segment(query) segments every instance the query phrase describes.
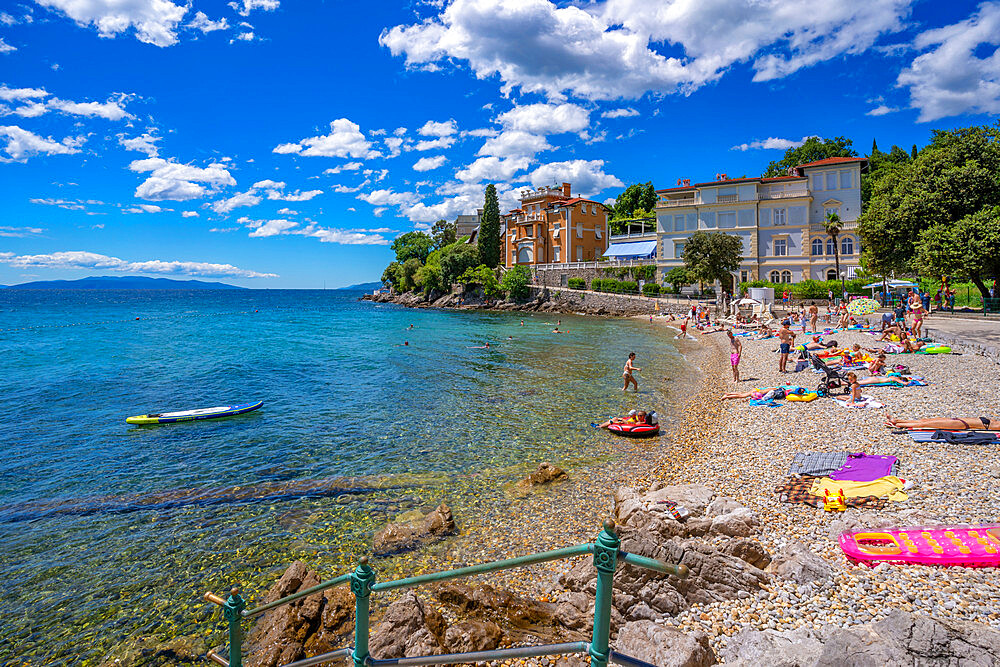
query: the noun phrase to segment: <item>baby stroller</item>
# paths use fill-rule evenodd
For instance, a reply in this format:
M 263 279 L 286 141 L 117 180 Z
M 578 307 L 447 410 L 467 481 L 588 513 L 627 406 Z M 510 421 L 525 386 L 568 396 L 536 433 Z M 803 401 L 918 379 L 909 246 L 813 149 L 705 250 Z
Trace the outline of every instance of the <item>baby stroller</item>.
M 846 373 L 836 369 L 831 368 L 821 359 L 814 354 L 810 354 L 809 357 L 814 369 L 824 374 L 817 389 L 817 394 L 821 397 L 825 397 L 835 392 L 831 390 L 842 389 L 842 393 L 846 394 L 850 392 L 850 387 L 846 382 Z

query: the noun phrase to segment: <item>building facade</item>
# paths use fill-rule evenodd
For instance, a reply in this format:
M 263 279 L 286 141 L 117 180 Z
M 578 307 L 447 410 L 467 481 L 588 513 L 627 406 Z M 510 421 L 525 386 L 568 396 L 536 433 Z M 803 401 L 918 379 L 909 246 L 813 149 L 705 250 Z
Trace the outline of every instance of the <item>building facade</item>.
M 481 221 L 482 209 L 478 209 L 475 215 L 468 214 L 458 215 L 454 222 L 456 230 L 456 238 L 459 239 L 466 237 L 470 237 L 479 227 Z
M 599 202 L 571 195 L 571 184 L 564 183 L 559 187 L 541 187 L 535 190 L 522 191 L 519 207 L 501 216 L 501 239 L 504 262 L 508 268 L 518 264 L 531 266 L 596 261 L 607 249 L 608 237 L 607 207 Z
M 674 267 L 683 266 L 682 255 L 687 238 L 696 231 L 721 232 L 737 236 L 743 244 L 743 261 L 733 276 L 735 281 L 766 280 L 777 283 L 793 283 L 807 279 L 824 280 L 840 278 L 836 273 L 833 241 L 823 228 L 827 213 L 836 213 L 842 222 L 842 231 L 838 237 L 841 270 L 849 280 L 858 271 L 861 249 L 856 227 L 861 211 L 861 172 L 868 167 L 866 158 L 830 158 L 797 166 L 781 177 L 728 179 L 723 175 L 714 181 L 659 190 L 656 209 L 658 242 L 657 263 L 660 281 Z

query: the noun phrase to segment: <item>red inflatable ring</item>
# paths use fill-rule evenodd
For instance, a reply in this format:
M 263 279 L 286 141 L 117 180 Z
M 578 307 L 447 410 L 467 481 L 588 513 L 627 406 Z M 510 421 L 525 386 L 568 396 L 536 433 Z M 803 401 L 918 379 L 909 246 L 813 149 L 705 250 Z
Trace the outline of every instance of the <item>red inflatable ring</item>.
M 639 424 L 613 423 L 607 426 L 608 430 L 616 434 L 631 437 L 651 437 L 659 434 L 660 429 L 659 424 L 652 425 L 648 424 Z

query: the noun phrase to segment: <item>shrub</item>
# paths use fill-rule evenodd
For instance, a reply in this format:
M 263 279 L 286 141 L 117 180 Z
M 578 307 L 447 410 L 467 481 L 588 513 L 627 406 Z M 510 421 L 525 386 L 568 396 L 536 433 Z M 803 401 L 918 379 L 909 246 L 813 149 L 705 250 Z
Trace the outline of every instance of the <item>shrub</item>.
M 466 286 L 478 284 L 482 287 L 484 295 L 488 298 L 492 298 L 500 292 L 499 284 L 496 278 L 494 270 L 484 265 L 480 265 L 475 268 L 468 269 L 458 278 L 458 282 Z
M 585 289 L 586 285 L 586 281 L 582 278 L 573 277 L 568 279 L 568 287 L 572 289 L 576 289 L 580 290 Z
M 518 300 L 522 300 L 528 296 L 529 292 L 529 285 L 531 281 L 531 275 L 530 270 L 526 267 L 521 265 L 517 265 L 506 271 L 500 283 L 500 290 L 507 294 L 511 299 Z
M 642 289 L 643 293 L 648 296 L 654 296 L 658 295 L 661 291 L 660 285 L 653 283 L 645 283 Z
M 627 293 L 631 294 L 638 293 L 639 290 L 637 282 L 633 281 L 623 281 L 619 283 L 619 291 L 623 293 Z

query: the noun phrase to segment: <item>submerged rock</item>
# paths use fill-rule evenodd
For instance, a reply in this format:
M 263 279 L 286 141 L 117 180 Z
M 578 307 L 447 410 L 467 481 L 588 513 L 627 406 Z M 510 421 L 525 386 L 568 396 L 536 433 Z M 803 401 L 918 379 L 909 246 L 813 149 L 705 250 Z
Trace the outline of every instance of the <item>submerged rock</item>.
M 423 544 L 457 533 L 457 528 L 451 510 L 444 502 L 431 512 L 408 520 L 391 523 L 374 535 L 373 546 L 374 554 L 378 556 L 392 555 L 413 549 Z

